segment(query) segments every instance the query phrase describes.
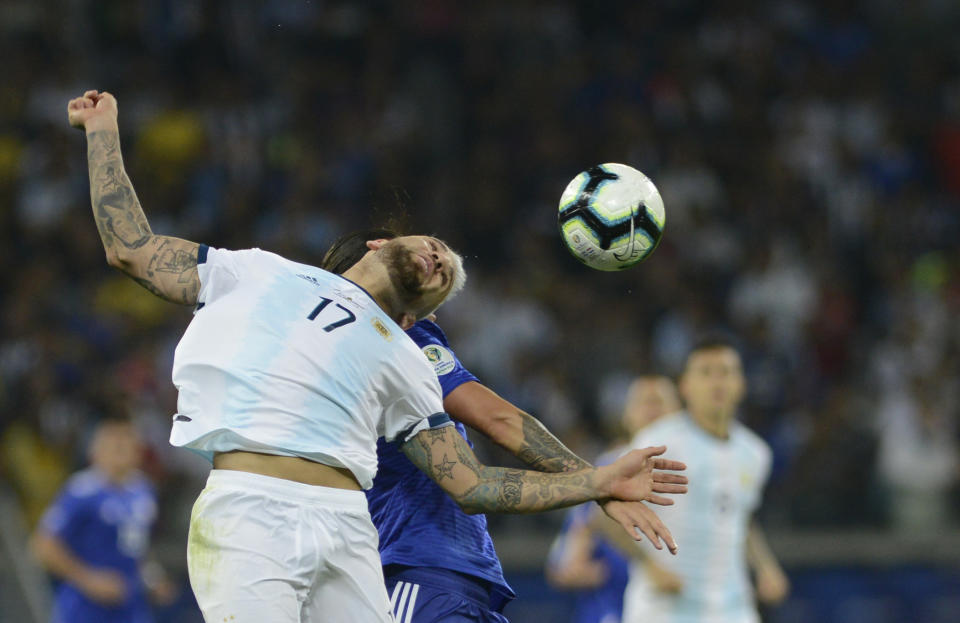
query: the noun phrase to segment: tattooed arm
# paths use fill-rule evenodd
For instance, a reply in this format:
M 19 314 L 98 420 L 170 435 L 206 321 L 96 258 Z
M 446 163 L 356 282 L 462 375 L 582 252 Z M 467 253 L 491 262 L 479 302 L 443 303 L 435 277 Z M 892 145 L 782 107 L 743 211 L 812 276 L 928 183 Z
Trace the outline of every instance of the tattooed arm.
M 177 238 L 157 235 L 152 232 L 124 167 L 120 150 L 116 100 L 107 92 L 87 91 L 83 97 L 72 99 L 68 105 L 68 118 L 72 126 L 85 129 L 88 143 L 88 162 L 93 213 L 109 264 L 119 269 L 154 294 L 169 301 L 187 305 L 196 304 L 200 285 L 197 270 L 198 244 Z
M 475 381 L 460 384 L 444 398 L 444 408 L 451 417 L 486 435 L 490 439 L 516 456 L 533 470 L 544 472 L 563 472 L 587 469 L 592 466 L 566 447 L 535 418 L 504 399 L 485 386 Z
M 444 399 L 444 410 L 453 418 L 484 434 L 496 443 L 512 453 L 534 470 L 542 472 L 570 472 L 593 467 L 567 448 L 536 419 L 478 382 L 470 381 L 456 387 Z M 597 500 L 604 513 L 621 526 L 625 534 L 634 541 L 641 540 L 641 533 L 646 536 L 657 549 L 662 549 L 657 536 L 668 533 L 655 513 L 639 502 L 625 502 L 617 500 Z M 668 505 L 674 502 L 661 496 L 651 495 L 644 499 L 655 504 Z M 663 539 L 671 551 L 676 553 L 676 545 L 671 539 Z
M 610 466 L 554 474 L 498 467 L 490 467 L 480 464 L 470 448 L 453 426 L 422 431 L 401 447 L 406 456 L 419 468 L 426 473 L 468 513 L 496 512 L 511 513 L 530 513 L 560 508 L 591 500 L 613 497 L 626 500 L 643 500 L 653 492 L 668 493 L 682 493 L 686 490 L 684 477 L 653 470 L 675 470 L 684 468 L 682 463 L 656 458 L 665 451 L 664 446 L 632 451 Z

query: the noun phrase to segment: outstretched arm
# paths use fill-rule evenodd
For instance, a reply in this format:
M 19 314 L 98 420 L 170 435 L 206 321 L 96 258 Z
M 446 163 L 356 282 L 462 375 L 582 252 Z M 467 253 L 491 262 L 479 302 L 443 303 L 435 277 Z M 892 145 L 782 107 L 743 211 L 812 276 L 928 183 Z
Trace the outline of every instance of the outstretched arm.
M 666 450 L 662 447 L 633 451 L 609 466 L 555 474 L 481 465 L 464 439 L 450 426 L 422 431 L 401 447 L 408 458 L 436 482 L 468 513 L 494 512 L 515 513 L 529 513 L 561 508 L 586 501 L 613 497 L 628 500 L 641 500 L 655 493 L 682 493 L 686 491 L 685 477 L 658 470 L 679 470 L 685 467 L 682 463 L 656 458 Z
M 560 472 L 581 470 L 593 467 L 567 448 L 535 418 L 501 397 L 489 388 L 474 380 L 460 385 L 444 397 L 444 408 L 453 418 L 482 433 L 514 455 L 535 471 Z
M 556 473 L 588 469 L 593 466 L 572 452 L 535 418 L 503 398 L 487 387 L 476 381 L 469 381 L 458 386 L 443 398 L 445 411 L 455 419 L 482 433 L 514 455 L 535 471 Z M 662 547 L 656 538 L 658 519 L 654 513 L 638 502 L 624 502 L 616 500 L 599 501 L 605 514 L 620 525 L 626 536 L 635 541 L 640 539 L 640 532 L 646 535 L 657 548 Z M 669 506 L 674 501 L 658 496 L 653 496 L 646 501 Z M 669 549 L 675 553 L 674 544 L 667 542 Z
M 92 207 L 98 230 L 110 265 L 118 268 L 151 292 L 171 302 L 189 305 L 196 304 L 200 285 L 197 269 L 198 244 L 177 238 L 156 235 L 152 232 L 124 167 L 120 149 L 116 100 L 107 92 L 87 91 L 83 97 L 72 99 L 68 105 L 68 119 L 72 126 L 85 130 L 88 143 L 88 160 Z

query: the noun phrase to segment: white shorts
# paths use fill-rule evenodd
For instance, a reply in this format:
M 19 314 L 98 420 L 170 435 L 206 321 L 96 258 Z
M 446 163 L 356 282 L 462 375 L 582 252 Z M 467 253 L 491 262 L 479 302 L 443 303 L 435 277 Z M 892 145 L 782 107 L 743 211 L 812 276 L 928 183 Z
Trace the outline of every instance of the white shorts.
M 240 471 L 213 470 L 192 511 L 187 553 L 190 582 L 206 621 L 238 623 L 393 623 L 378 551 L 378 535 L 370 519 L 364 492 L 314 486 Z
M 635 571 L 631 567 L 631 576 L 624 594 L 624 602 L 622 623 L 761 623 L 758 614 L 752 603 L 742 603 L 722 604 L 718 607 L 711 608 L 704 597 L 693 599 L 687 594 L 682 593 L 678 595 L 666 594 L 656 590 L 644 576 L 634 576 Z

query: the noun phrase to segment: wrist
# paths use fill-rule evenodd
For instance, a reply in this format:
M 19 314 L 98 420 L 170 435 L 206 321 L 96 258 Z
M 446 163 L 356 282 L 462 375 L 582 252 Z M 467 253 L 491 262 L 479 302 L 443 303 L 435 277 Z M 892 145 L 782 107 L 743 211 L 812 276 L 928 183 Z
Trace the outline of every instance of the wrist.
M 612 474 L 609 466 L 601 466 L 593 468 L 593 478 L 594 488 L 597 494 L 595 500 L 601 504 L 613 498 L 612 490 Z
M 102 131 L 119 132 L 117 120 L 114 118 L 100 118 L 99 117 L 88 120 L 84 125 L 85 132 L 87 136 L 95 132 Z

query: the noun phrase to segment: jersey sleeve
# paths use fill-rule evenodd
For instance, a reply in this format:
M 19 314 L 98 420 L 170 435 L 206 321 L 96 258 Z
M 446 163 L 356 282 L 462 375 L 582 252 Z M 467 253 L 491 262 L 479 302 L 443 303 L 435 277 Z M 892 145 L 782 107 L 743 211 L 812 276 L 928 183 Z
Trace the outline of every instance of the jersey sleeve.
M 41 530 L 55 537 L 68 544 L 72 543 L 82 524 L 85 512 L 84 498 L 73 494 L 68 486 L 63 489 L 55 500 L 47 509 L 41 519 L 39 525 Z
M 259 249 L 248 249 L 235 251 L 215 248 L 201 244 L 198 250 L 198 264 L 197 268 L 201 286 L 198 296 L 198 309 L 204 305 L 212 302 L 233 290 L 242 279 L 250 277 L 254 272 L 256 266 L 261 262 L 261 258 L 267 254 Z
M 762 492 L 768 482 L 771 472 L 773 460 L 773 455 L 772 450 L 766 442 L 758 438 L 757 442 L 758 450 L 757 472 L 760 491 Z
M 453 425 L 452 421 L 443 410 L 441 391 L 438 383 L 431 373 L 429 367 L 423 361 L 413 361 L 407 369 L 408 390 L 397 400 L 385 407 L 383 422 L 383 435 L 387 442 L 394 441 L 404 443 L 423 430 Z
M 479 382 L 478 378 L 463 366 L 449 345 L 444 334 L 436 324 L 420 321 L 406 332 L 420 349 L 433 369 L 440 384 L 444 398 L 460 385 L 472 381 Z

